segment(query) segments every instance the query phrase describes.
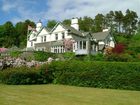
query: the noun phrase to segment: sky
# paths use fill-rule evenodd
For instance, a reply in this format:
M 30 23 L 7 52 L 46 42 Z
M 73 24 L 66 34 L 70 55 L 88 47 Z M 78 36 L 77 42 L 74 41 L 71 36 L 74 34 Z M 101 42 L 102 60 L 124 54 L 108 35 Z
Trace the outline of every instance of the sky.
M 118 11 L 121 10 L 124 14 L 127 9 L 129 9 L 135 11 L 138 15 L 140 18 L 140 0 L 0 0 L 0 25 L 4 24 L 5 22 L 10 21 L 14 24 L 15 24 L 20 21 L 24 21 L 27 19 L 29 19 L 35 22 L 35 23 L 39 21 L 40 20 L 44 23 L 45 23 L 49 20 L 53 20 L 54 19 L 58 21 L 61 21 L 65 19 L 70 19 L 74 17 L 78 17 L 89 16 L 94 18 L 96 14 L 97 15 L 99 13 L 105 14 L 112 10 L 114 11 Z

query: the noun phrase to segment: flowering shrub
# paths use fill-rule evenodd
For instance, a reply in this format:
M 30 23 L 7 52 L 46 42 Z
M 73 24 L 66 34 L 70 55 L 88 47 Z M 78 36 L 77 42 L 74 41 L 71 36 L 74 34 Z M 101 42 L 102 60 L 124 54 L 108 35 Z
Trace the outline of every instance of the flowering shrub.
M 70 39 L 64 39 L 64 47 L 66 51 L 72 51 L 73 47 L 73 41 Z
M 117 44 L 115 47 L 115 48 L 112 49 L 112 52 L 118 54 L 120 54 L 124 52 L 125 48 L 125 46 L 124 45 L 120 43 L 121 44 Z

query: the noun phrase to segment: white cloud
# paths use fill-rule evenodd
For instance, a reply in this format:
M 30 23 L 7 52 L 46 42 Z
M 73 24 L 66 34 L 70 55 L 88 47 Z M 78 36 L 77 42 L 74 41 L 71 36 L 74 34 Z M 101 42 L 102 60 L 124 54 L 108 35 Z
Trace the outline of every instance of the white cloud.
M 9 3 L 8 1 L 4 0 L 3 0 L 3 4 L 1 8 L 2 8 L 3 11 L 7 12 L 16 7 L 18 5 L 15 3 Z
M 9 10 L 14 9 L 18 12 L 19 16 L 17 18 L 13 18 L 12 21 L 16 23 L 17 21 L 21 20 L 30 19 L 36 22 L 40 19 L 44 21 L 46 18 L 46 20 L 51 19 L 62 20 L 74 17 L 79 17 L 88 16 L 93 17 L 99 13 L 105 14 L 109 12 L 111 10 L 120 10 L 124 12 L 128 9 L 135 11 L 136 11 L 139 16 L 140 16 L 140 12 L 139 10 L 140 4 L 140 0 L 101 0 L 47 0 L 49 1 L 44 0 L 41 2 L 45 3 L 42 5 L 41 3 L 40 7 L 34 7 L 38 2 L 39 4 L 38 0 L 14 0 L 14 2 L 11 2 L 11 0 L 3 0 L 2 10 L 6 12 L 7 11 L 11 11 Z M 43 9 L 42 9 L 39 11 L 40 8 L 45 8 Z
M 132 0 L 134 1 L 128 0 L 61 0 L 61 2 L 56 2 L 56 0 L 52 0 L 49 2 L 49 6 L 50 8 L 47 13 L 46 16 L 48 16 L 48 18 L 61 19 L 59 20 L 63 19 L 62 20 L 66 18 L 78 17 L 89 16 L 93 17 L 99 13 L 103 13 L 104 14 L 110 11 L 111 10 L 120 10 L 124 12 L 128 9 L 136 11 L 140 17 L 139 6 L 140 8 L 140 0 Z

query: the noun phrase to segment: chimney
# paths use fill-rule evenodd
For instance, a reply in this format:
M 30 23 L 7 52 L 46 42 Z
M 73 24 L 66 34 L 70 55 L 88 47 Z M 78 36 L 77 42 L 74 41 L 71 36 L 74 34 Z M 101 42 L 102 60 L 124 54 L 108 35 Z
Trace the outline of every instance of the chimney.
M 79 31 L 79 29 L 78 18 L 72 18 L 71 21 L 71 27 L 72 27 Z
M 41 20 L 39 20 L 39 21 L 36 25 L 36 30 L 39 31 L 42 27 L 43 26 Z

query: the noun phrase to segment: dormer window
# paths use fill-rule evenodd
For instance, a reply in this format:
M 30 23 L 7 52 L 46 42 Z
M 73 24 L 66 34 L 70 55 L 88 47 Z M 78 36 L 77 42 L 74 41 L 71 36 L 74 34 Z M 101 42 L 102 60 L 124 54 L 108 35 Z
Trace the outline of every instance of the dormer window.
M 55 34 L 55 40 L 58 40 L 58 34 Z
M 62 34 L 62 39 L 64 39 L 65 38 L 65 34 L 63 32 Z

